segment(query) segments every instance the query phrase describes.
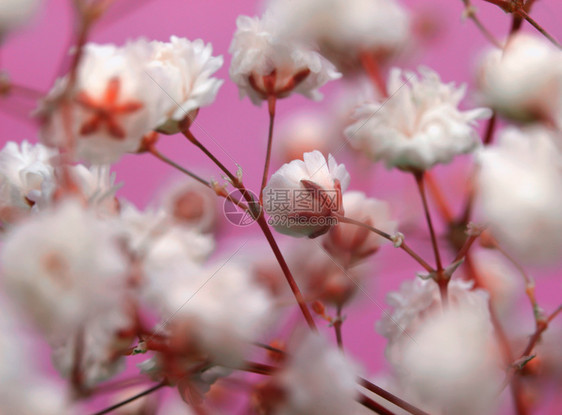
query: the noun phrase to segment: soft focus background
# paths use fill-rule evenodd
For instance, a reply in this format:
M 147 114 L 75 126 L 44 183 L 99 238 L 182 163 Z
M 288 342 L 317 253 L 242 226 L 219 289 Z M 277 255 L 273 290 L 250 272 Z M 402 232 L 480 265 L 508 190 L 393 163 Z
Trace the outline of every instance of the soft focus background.
M 237 87 L 228 80 L 229 48 L 237 16 L 261 14 L 262 2 L 255 0 L 121 0 L 94 30 L 91 41 L 121 44 L 130 38 L 145 37 L 149 39 L 167 40 L 171 34 L 213 43 L 214 55 L 223 55 L 226 63 L 216 76 L 226 80 L 214 104 L 200 111 L 193 132 L 228 166 L 235 170 L 235 161 L 243 168 L 245 184 L 255 190 L 261 180 L 268 122 L 266 107 L 257 108 L 247 99 L 239 100 Z M 398 59 L 397 64 L 412 68 L 422 63 L 438 71 L 444 80 L 471 84 L 476 60 L 488 43 L 471 21 L 462 19 L 463 5 L 461 0 L 401 0 L 414 13 L 415 35 L 413 48 Z M 68 48 L 73 28 L 72 12 L 69 0 L 47 0 L 32 23 L 13 35 L 0 51 L 0 68 L 8 72 L 15 83 L 46 92 L 60 73 L 62 62 Z M 414 277 L 417 267 L 407 256 L 387 245 L 370 262 L 369 277 L 364 283 L 367 296 L 360 292 L 349 310 L 343 330 L 346 350 L 364 364 L 370 375 L 385 369 L 384 354 L 385 340 L 374 331 L 374 324 L 385 307 L 385 294 L 397 288 L 403 280 Z M 421 219 L 421 208 L 412 177 L 396 171 L 388 172 L 381 166 L 373 166 L 361 158 L 348 166 L 352 177 L 350 189 L 361 189 L 369 195 L 390 201 L 397 219 L 412 229 L 410 243 L 428 259 L 432 258 L 426 229 Z M 131 155 L 123 158 L 114 168 L 118 181 L 125 183 L 119 194 L 140 206 L 148 205 L 160 187 L 176 176 L 170 169 L 149 155 Z M 26 116 L 34 108 L 34 102 L 21 100 L 0 102 L 0 142 L 28 140 L 37 141 L 37 126 Z M 162 137 L 159 147 L 164 154 L 204 176 L 220 179 L 219 171 L 181 136 Z M 293 113 L 301 111 L 335 111 L 343 82 L 335 82 L 323 89 L 326 98 L 317 104 L 296 96 L 278 103 L 278 126 Z M 468 169 L 467 159 L 438 169 L 436 174 L 452 205 L 458 209 L 462 204 Z M 558 0 L 536 1 L 532 14 L 555 38 L 562 39 L 562 3 Z M 560 302 L 560 281 L 553 270 L 531 270 L 537 277 L 537 292 L 539 300 L 546 310 L 553 310 Z M 230 226 L 225 221 L 221 228 L 221 249 L 227 256 L 248 239 L 261 241 L 258 226 L 241 229 Z M 479 0 L 474 0 L 479 16 L 497 37 L 501 38 L 508 32 L 511 21 L 499 8 Z M 522 302 L 519 321 L 521 331 L 530 333 L 533 329 L 532 314 L 527 303 Z M 332 145 L 336 160 L 345 162 L 350 160 L 350 152 L 338 142 Z M 239 256 L 253 256 L 256 243 L 250 242 L 239 252 Z M 542 413 L 557 413 L 553 402 Z M 274 155 L 272 172 L 282 161 Z M 470 88 L 464 106 L 471 106 Z M 526 23 L 523 30 L 534 31 Z M 280 238 L 285 247 L 290 241 Z M 561 318 L 553 326 L 560 326 Z M 435 222 L 440 223 L 435 212 Z

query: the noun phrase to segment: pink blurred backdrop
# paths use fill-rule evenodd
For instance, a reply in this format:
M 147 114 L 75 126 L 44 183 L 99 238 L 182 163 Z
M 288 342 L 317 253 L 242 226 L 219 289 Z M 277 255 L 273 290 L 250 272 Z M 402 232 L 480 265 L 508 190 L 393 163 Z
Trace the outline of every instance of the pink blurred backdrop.
M 194 132 L 227 165 L 234 168 L 233 160 L 243 166 L 245 183 L 255 190 L 259 183 L 265 149 L 267 126 L 267 109 L 253 106 L 248 99 L 239 101 L 237 87 L 228 80 L 229 53 L 228 49 L 235 27 L 236 17 L 241 14 L 258 15 L 263 4 L 255 0 L 123 0 L 93 32 L 92 41 L 122 44 L 128 38 L 145 37 L 149 39 L 167 40 L 171 34 L 213 43 L 214 53 L 225 56 L 225 64 L 216 76 L 226 80 L 214 104 L 200 112 L 197 121 L 213 139 L 209 138 L 196 127 Z M 434 37 L 421 42 L 409 57 L 402 59 L 401 63 L 410 67 L 425 64 L 437 70 L 445 81 L 471 82 L 476 58 L 487 42 L 471 22 L 461 18 L 463 7 L 461 0 L 402 0 L 404 4 L 416 13 L 418 26 L 434 28 Z M 65 54 L 72 28 L 70 0 L 47 0 L 31 24 L 8 39 L 0 52 L 1 68 L 7 71 L 16 83 L 47 91 L 59 73 L 60 62 Z M 389 290 L 396 289 L 404 279 L 412 278 L 418 267 L 391 247 L 384 247 L 372 263 L 373 277 L 365 284 L 371 300 L 359 292 L 356 306 L 349 310 L 344 329 L 345 343 L 349 353 L 363 362 L 370 374 L 385 368 L 383 356 L 385 340 L 374 331 L 374 323 L 380 316 L 385 305 L 384 296 Z M 399 212 L 419 215 L 420 207 L 411 178 L 399 172 L 388 173 L 381 167 L 372 168 L 366 163 L 353 163 L 351 189 L 361 189 L 378 198 L 389 198 Z M 114 168 L 118 181 L 126 184 L 118 194 L 141 206 L 146 205 L 153 197 L 157 188 L 174 176 L 168 167 L 148 155 L 125 156 Z M 28 103 L 0 103 L 0 145 L 10 140 L 37 140 L 37 126 L 24 116 L 33 106 Z M 179 162 L 207 176 L 219 177 L 218 170 L 180 136 L 161 138 L 160 148 Z M 543 0 L 536 3 L 532 15 L 555 37 L 562 40 L 562 3 L 558 0 Z M 452 202 L 458 207 L 462 201 L 461 190 L 467 170 L 465 162 L 457 165 L 439 167 L 438 177 Z M 296 96 L 278 104 L 278 118 L 281 122 L 290 114 L 303 108 L 317 109 L 334 107 L 335 85 L 324 88 L 326 99 L 318 104 Z M 479 0 L 474 0 L 479 15 L 492 32 L 501 38 L 509 29 L 511 19 L 496 7 Z M 537 285 L 539 299 L 546 310 L 552 310 L 560 301 L 560 282 L 555 280 L 555 273 L 537 270 L 546 276 Z M 259 238 L 259 231 L 253 227 L 243 230 L 223 227 L 226 251 L 238 242 L 232 236 L 242 233 L 243 238 Z M 525 303 L 522 307 L 523 323 L 529 333 L 533 330 L 529 307 Z M 422 237 L 412 242 L 427 258 L 431 258 L 426 239 Z M 240 255 L 252 255 L 251 248 L 244 248 Z M 556 413 L 554 407 L 548 407 L 544 413 Z M 350 159 L 343 151 L 340 157 L 345 161 Z M 279 160 L 274 160 L 273 170 L 279 165 Z M 525 24 L 524 30 L 534 30 Z M 212 139 L 220 143 L 219 148 Z

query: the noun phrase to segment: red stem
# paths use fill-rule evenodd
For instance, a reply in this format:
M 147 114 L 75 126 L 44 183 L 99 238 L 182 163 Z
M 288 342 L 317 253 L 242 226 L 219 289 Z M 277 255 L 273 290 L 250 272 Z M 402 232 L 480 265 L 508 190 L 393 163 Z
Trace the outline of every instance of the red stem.
M 273 134 L 274 123 L 276 110 L 276 99 L 275 95 L 271 95 L 268 99 L 269 119 L 269 126 L 267 147 L 266 154 L 265 163 L 260 191 L 259 198 L 261 205 L 263 198 L 263 190 L 267 184 L 270 162 L 272 148 Z
M 305 319 L 310 328 L 316 332 L 317 328 L 311 313 L 307 306 L 304 298 L 279 248 L 262 212 L 257 219 L 258 224 L 260 227 L 273 251 L 276 258 L 280 265 L 288 283 L 295 297 Z

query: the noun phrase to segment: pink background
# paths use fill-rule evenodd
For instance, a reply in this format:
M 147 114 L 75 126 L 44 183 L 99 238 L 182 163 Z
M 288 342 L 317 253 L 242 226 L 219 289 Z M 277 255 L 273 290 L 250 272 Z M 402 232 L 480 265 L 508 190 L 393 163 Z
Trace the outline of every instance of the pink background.
M 127 39 L 142 36 L 150 39 L 167 40 L 171 34 L 213 43 L 214 53 L 225 56 L 225 65 L 216 75 L 226 80 L 214 104 L 200 112 L 197 121 L 223 148 L 224 152 L 211 140 L 195 127 L 194 132 L 227 165 L 234 168 L 231 158 L 244 167 L 244 181 L 252 190 L 258 186 L 264 156 L 267 127 L 267 109 L 253 106 L 248 99 L 239 101 L 237 87 L 228 80 L 229 55 L 228 50 L 238 14 L 260 14 L 260 2 L 253 0 L 122 0 L 93 33 L 92 40 L 101 43 L 109 42 L 121 44 Z M 475 59 L 487 42 L 472 23 L 461 19 L 462 2 L 451 0 L 403 0 L 404 4 L 417 12 L 417 23 L 433 26 L 437 31 L 433 39 L 422 41 L 411 56 L 402 60 L 405 66 L 414 67 L 422 63 L 437 70 L 446 81 L 471 82 Z M 49 0 L 31 25 L 10 38 L 0 52 L 1 69 L 8 71 L 15 83 L 47 91 L 59 73 L 60 62 L 65 53 L 72 27 L 72 16 L 68 0 Z M 407 278 L 412 278 L 417 268 L 410 260 L 387 246 L 379 252 L 373 263 L 374 277 L 365 283 L 370 295 L 378 305 L 371 303 L 362 293 L 358 294 L 357 306 L 350 310 L 344 328 L 345 344 L 351 355 L 358 357 L 372 373 L 384 367 L 383 351 L 386 340 L 374 332 L 373 325 L 380 316 L 385 294 Z M 406 204 L 393 203 L 401 215 L 412 214 L 419 219 L 420 206 L 411 178 L 399 172 L 389 173 L 378 167 L 372 168 L 366 163 L 353 163 L 351 189 L 363 189 L 369 195 L 396 201 L 406 199 Z M 114 168 L 118 181 L 126 183 L 119 194 L 142 206 L 151 200 L 157 188 L 174 176 L 170 169 L 148 155 L 125 156 Z M 33 103 L 12 100 L 0 103 L 0 144 L 10 140 L 37 140 L 37 126 L 24 115 L 33 108 Z M 160 145 L 162 151 L 184 165 L 207 176 L 219 177 L 218 170 L 180 136 L 162 137 Z M 555 0 L 543 0 L 536 3 L 532 15 L 555 37 L 562 40 L 562 2 Z M 336 84 L 323 89 L 327 96 L 323 102 L 315 103 L 296 97 L 278 102 L 278 117 L 280 121 L 302 107 L 318 109 L 332 107 Z M 440 179 L 450 199 L 460 207 L 463 176 L 452 174 L 466 171 L 465 163 L 438 168 Z M 482 21 L 500 38 L 508 31 L 511 19 L 495 6 L 476 0 Z M 548 271 L 538 285 L 538 295 L 542 305 L 551 311 L 560 301 L 560 285 Z M 259 239 L 259 230 L 253 227 L 242 231 L 224 226 L 221 234 L 231 239 L 224 244 L 233 252 L 238 242 L 230 237 L 238 234 Z M 411 242 L 427 258 L 431 258 L 425 234 L 420 232 Z M 349 161 L 349 154 L 344 151 L 336 158 Z M 526 302 L 521 311 L 526 316 L 531 316 Z M 240 255 L 252 255 L 247 246 Z M 528 331 L 532 330 L 532 321 L 527 319 Z M 280 161 L 274 160 L 274 170 Z M 533 31 L 526 24 L 524 30 Z

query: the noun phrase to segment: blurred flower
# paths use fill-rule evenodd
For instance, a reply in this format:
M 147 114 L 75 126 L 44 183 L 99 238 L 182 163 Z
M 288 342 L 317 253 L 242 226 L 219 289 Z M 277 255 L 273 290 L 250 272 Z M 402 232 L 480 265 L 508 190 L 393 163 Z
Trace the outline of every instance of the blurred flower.
M 118 242 L 120 235 L 119 228 L 102 221 L 76 201 L 68 200 L 50 210 L 33 217 L 13 228 L 6 238 L 1 259 L 6 290 L 34 320 L 47 336 L 64 336 L 74 333 L 89 321 L 110 310 L 121 310 L 126 293 L 126 258 L 122 255 Z
M 561 156 L 553 141 L 556 137 L 550 131 L 539 128 L 520 130 L 513 128 L 508 128 L 499 135 L 497 145 L 485 148 L 478 154 L 479 170 L 477 179 L 478 187 L 478 203 L 483 216 L 500 245 L 513 252 L 519 260 L 531 262 L 558 261 L 562 242 L 562 195 L 559 190 L 562 186 L 562 163 Z
M 562 115 L 562 53 L 547 40 L 542 37 L 523 33 L 517 33 L 509 39 L 504 50 L 494 49 L 488 50 L 481 60 L 477 76 L 477 80 L 482 102 L 508 117 L 522 121 L 540 120 L 558 124 Z
M 458 106 L 465 93 L 465 87 L 456 88 L 453 83 L 446 84 L 442 83 L 437 73 L 427 68 L 422 67 L 418 70 L 422 76 L 421 80 L 413 72 L 405 72 L 396 68 L 391 71 L 387 87 L 392 95 L 387 101 L 360 105 L 356 110 L 354 116 L 356 122 L 345 129 L 345 133 L 353 147 L 363 152 L 374 161 L 384 161 L 388 168 L 396 167 L 403 170 L 426 170 L 439 163 L 448 163 L 457 155 L 470 152 L 479 145 L 479 138 L 474 126 L 476 120 L 489 117 L 490 111 L 482 108 L 461 112 Z
M 322 53 L 344 70 L 357 64 L 359 55 L 364 52 L 373 53 L 380 58 L 393 54 L 403 47 L 407 41 L 410 34 L 410 25 L 408 12 L 397 2 L 393 0 L 270 0 L 270 8 L 275 11 L 278 21 L 279 30 L 284 36 L 317 45 Z
M 120 220 L 127 238 L 127 247 L 134 255 L 142 259 L 143 265 L 148 272 L 153 272 L 157 274 L 160 269 L 165 268 L 176 262 L 182 263 L 187 260 L 199 264 L 203 263 L 214 250 L 215 244 L 212 237 L 201 233 L 197 230 L 176 222 L 172 216 L 163 209 L 148 210 L 141 212 L 133 204 L 127 203 L 122 206 Z
M 387 358 L 394 367 L 403 367 L 404 351 L 411 343 L 415 343 L 417 339 L 417 332 L 426 321 L 432 320 L 442 312 L 442 305 L 438 285 L 432 280 L 424 280 L 417 278 L 412 281 L 407 281 L 401 284 L 399 291 L 387 293 L 386 301 L 394 309 L 389 313 L 385 313 L 381 319 L 376 324 L 376 330 L 389 340 L 385 352 Z M 450 306 L 471 308 L 473 315 L 482 315 L 482 319 L 489 319 L 488 294 L 484 291 L 479 289 L 473 290 L 473 283 L 453 278 L 448 285 L 448 298 Z
M 343 214 L 342 193 L 347 188 L 350 178 L 343 164 L 338 165 L 333 157 L 329 155 L 328 160 L 318 151 L 303 154 L 303 160 L 294 160 L 282 166 L 278 171 L 273 174 L 263 192 L 264 209 L 271 216 L 270 221 L 278 232 L 299 237 L 305 236 L 312 237 L 318 236 L 328 231 L 331 226 L 330 217 L 333 213 Z
M 0 0 L 0 43 L 1 43 L 3 36 L 8 32 L 13 30 L 30 19 L 39 6 L 40 0 Z
M 23 414 L 64 415 L 74 413 L 70 406 L 70 397 L 66 395 L 62 386 L 53 381 L 40 371 L 35 358 L 36 352 L 32 346 L 33 339 L 24 329 L 25 324 L 4 300 L 1 300 L 0 327 L 1 334 L 0 339 L 0 412 L 4 414 Z
M 309 98 L 317 100 L 323 96 L 317 90 L 324 84 L 341 76 L 330 62 L 311 49 L 297 42 L 291 41 L 279 35 L 275 26 L 277 17 L 271 12 L 266 12 L 262 19 L 245 16 L 239 16 L 237 20 L 237 29 L 229 51 L 233 55 L 230 71 L 230 77 L 239 87 L 241 99 L 247 95 L 256 106 L 269 97 L 283 98 L 294 92 L 299 93 Z
M 68 379 L 72 379 L 73 373 L 78 368 L 81 377 L 80 382 L 83 387 L 90 388 L 104 381 L 108 380 L 125 369 L 125 353 L 132 343 L 135 337 L 131 329 L 134 323 L 130 315 L 126 313 L 125 303 L 122 308 L 112 308 L 99 312 L 95 319 L 86 323 L 71 336 L 52 336 L 48 339 L 52 349 L 52 360 L 54 366 L 62 376 Z M 81 351 L 81 359 L 78 365 L 76 361 L 76 351 L 78 347 Z
M 490 413 L 497 398 L 497 394 L 505 375 L 499 367 L 501 361 L 494 344 L 492 325 L 488 316 L 482 313 L 475 313 L 471 307 L 466 305 L 452 305 L 441 313 L 437 313 L 423 322 L 414 336 L 415 340 L 407 343 L 403 353 L 400 371 L 400 381 L 424 402 L 460 415 Z
M 284 367 L 264 384 L 260 385 L 255 393 L 255 404 L 259 413 L 266 415 L 285 415 L 296 414 L 319 415 L 337 415 L 353 413 L 354 409 L 360 405 L 355 402 L 357 391 L 356 381 L 359 368 L 338 350 L 317 334 L 308 334 L 305 338 L 300 340 L 296 345 Z
M 322 114 L 304 113 L 299 113 L 281 122 L 276 133 L 276 140 L 279 144 L 281 151 L 283 162 L 289 162 L 296 159 L 302 159 L 302 155 L 307 152 L 318 150 L 324 155 L 328 154 L 332 143 L 336 135 L 330 125 L 332 121 L 328 116 Z
M 343 266 L 347 268 L 354 265 L 377 251 L 381 245 L 387 242 L 385 239 L 366 229 L 353 224 L 339 223 L 326 234 L 322 241 L 323 245 L 332 256 L 338 259 Z M 385 202 L 372 198 L 367 198 L 363 192 L 351 191 L 343 194 L 343 206 L 346 217 L 359 221 L 393 235 L 396 230 L 396 222 L 391 219 L 389 205 Z
M 39 144 L 34 145 L 25 140 L 19 144 L 10 140 L 0 152 L 0 220 L 4 223 L 11 223 L 25 215 L 37 204 L 44 204 L 46 200 L 50 200 L 56 187 L 53 167 L 50 160 L 57 156 L 57 152 Z
M 161 269 L 158 273 L 148 272 L 142 288 L 142 295 L 146 303 L 152 305 L 159 313 L 165 323 L 157 328 L 156 334 L 166 334 L 168 338 L 158 349 L 163 353 L 156 359 L 156 372 L 166 372 L 171 358 L 174 363 L 172 373 L 167 374 L 168 378 L 179 380 L 190 370 L 190 365 L 206 362 L 231 367 L 236 367 L 241 364 L 249 343 L 260 338 L 270 322 L 274 311 L 271 299 L 265 290 L 252 280 L 251 273 L 243 266 L 229 262 L 210 264 L 202 266 L 185 259 L 184 262 L 176 261 Z
M 499 252 L 488 249 L 472 250 L 471 256 L 475 270 L 478 275 L 479 286 L 490 294 L 490 302 L 495 308 L 500 317 L 513 317 L 512 313 L 520 298 L 521 293 L 524 292 L 523 287 L 523 279 L 512 266 Z M 465 275 L 463 268 L 459 268 L 458 272 L 460 276 Z
M 215 192 L 207 187 L 193 180 L 181 180 L 164 189 L 160 197 L 163 208 L 177 222 L 183 225 L 188 226 L 200 232 L 212 232 L 217 225 L 218 214 L 217 201 L 217 196 Z
M 169 42 L 151 41 L 152 55 L 146 69 L 148 74 L 164 89 L 165 93 L 170 95 L 168 109 L 162 119 L 158 121 L 158 131 L 168 134 L 174 134 L 179 132 L 193 121 L 199 108 L 210 105 L 214 100 L 223 81 L 211 76 L 224 64 L 222 56 L 212 57 L 212 44 L 205 45 L 201 38 L 194 41 L 172 36 Z

